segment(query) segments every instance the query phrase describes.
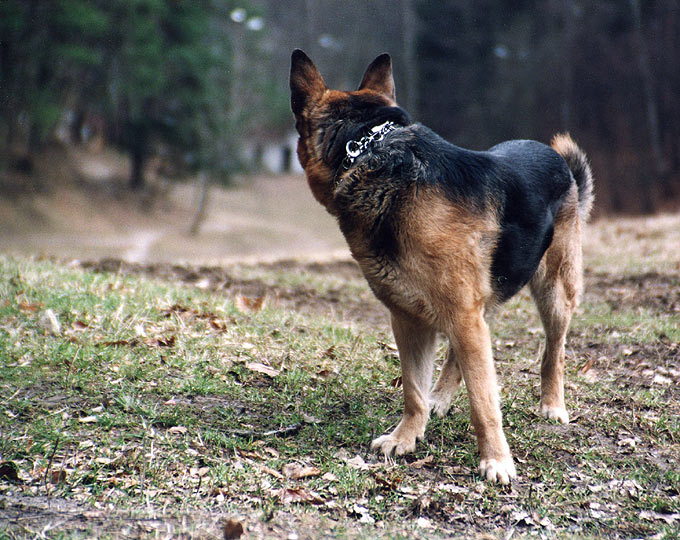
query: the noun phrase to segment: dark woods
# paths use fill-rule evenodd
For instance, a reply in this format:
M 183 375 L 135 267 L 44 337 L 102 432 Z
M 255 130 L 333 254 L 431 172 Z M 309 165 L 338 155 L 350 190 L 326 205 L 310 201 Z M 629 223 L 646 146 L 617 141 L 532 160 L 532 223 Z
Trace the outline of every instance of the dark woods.
M 597 181 L 597 211 L 639 213 L 679 208 L 680 195 L 680 8 L 676 0 L 370 0 L 287 0 L 173 0 L 65 0 L 58 2 L 7 0 L 0 2 L 0 170 L 31 171 L 31 156 L 59 133 L 67 133 L 68 145 L 96 139 L 125 151 L 132 165 L 128 186 L 143 187 L 145 166 L 159 155 L 170 170 L 222 173 L 253 167 L 244 156 L 267 145 L 284 144 L 293 128 L 288 98 L 289 52 L 299 46 L 312 56 L 332 87 L 351 89 L 369 61 L 383 51 L 392 55 L 399 102 L 410 114 L 456 144 L 483 149 L 507 138 L 534 138 L 547 142 L 555 132 L 568 130 L 591 157 Z
M 536 138 L 546 142 L 555 131 L 568 130 L 589 153 L 597 179 L 597 207 L 600 212 L 649 212 L 661 209 L 677 209 L 680 192 L 680 63 L 680 6 L 673 0 L 648 1 L 621 0 L 597 2 L 553 1 L 493 2 L 425 2 L 419 9 L 422 23 L 417 52 L 421 61 L 419 106 L 422 120 L 456 142 L 480 148 L 508 138 Z

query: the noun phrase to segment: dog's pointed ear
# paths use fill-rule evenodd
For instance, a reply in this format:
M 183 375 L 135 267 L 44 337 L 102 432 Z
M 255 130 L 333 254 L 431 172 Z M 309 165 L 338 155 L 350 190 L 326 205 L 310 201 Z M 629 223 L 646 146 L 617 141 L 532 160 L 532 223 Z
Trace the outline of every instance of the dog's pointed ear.
M 369 89 L 378 92 L 395 101 L 395 87 L 392 72 L 392 62 L 389 54 L 385 53 L 380 55 L 369 65 L 364 74 L 358 90 Z
M 321 97 L 321 96 L 327 88 L 323 79 L 320 73 L 310 58 L 301 49 L 295 49 L 292 54 L 290 75 L 291 105 L 292 110 L 295 115 L 300 115 L 310 101 Z

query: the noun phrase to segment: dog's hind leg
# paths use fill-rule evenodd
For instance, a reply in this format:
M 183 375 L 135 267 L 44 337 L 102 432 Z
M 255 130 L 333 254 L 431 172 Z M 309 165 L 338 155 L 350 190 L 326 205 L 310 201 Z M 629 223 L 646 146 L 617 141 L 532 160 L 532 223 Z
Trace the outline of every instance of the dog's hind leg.
M 453 347 L 449 346 L 447 357 L 443 364 L 440 375 L 430 395 L 430 404 L 432 411 L 441 417 L 445 416 L 449 409 L 454 396 L 462 380 L 462 376 Z
M 402 419 L 392 433 L 376 438 L 370 446 L 374 449 L 380 449 L 385 455 L 401 455 L 415 450 L 416 440 L 423 437 L 429 416 L 429 391 L 431 383 L 436 340 L 436 331 L 425 324 L 404 314 L 392 312 L 392 326 L 400 357 L 404 402 L 404 410 Z
M 470 403 L 471 419 L 478 441 L 480 456 L 480 472 L 486 480 L 507 484 L 517 475 L 511 454 L 502 427 L 502 421 L 495 369 L 493 363 L 490 334 L 488 326 L 483 316 L 482 310 L 471 310 L 456 315 L 450 334 L 450 339 L 466 385 Z
M 555 219 L 555 230 L 552 243 L 546 252 L 535 275 L 530 282 L 530 289 L 540 315 L 546 335 L 546 344 L 541 363 L 541 398 L 540 409 L 543 416 L 567 424 L 569 420 L 564 398 L 564 382 L 565 344 L 566 336 L 573 312 L 577 306 L 582 286 L 582 263 L 580 221 L 575 193 L 571 193 Z

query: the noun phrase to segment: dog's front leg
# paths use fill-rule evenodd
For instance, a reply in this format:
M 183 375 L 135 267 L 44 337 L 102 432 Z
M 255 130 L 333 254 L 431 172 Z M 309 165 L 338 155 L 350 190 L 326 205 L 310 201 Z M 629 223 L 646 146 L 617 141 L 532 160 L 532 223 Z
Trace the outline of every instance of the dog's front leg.
M 371 447 L 380 450 L 387 455 L 401 455 L 415 450 L 416 440 L 423 437 L 429 416 L 429 391 L 431 383 L 436 339 L 436 332 L 425 324 L 405 314 L 392 312 L 392 326 L 400 357 L 404 402 L 404 410 L 402 419 L 392 433 L 379 437 L 373 441 Z
M 495 369 L 493 363 L 489 328 L 481 312 L 472 312 L 456 317 L 450 338 L 467 388 L 471 411 L 471 419 L 478 441 L 480 456 L 480 473 L 485 479 L 506 484 L 517 475 L 511 454 L 502 427 L 502 421 Z

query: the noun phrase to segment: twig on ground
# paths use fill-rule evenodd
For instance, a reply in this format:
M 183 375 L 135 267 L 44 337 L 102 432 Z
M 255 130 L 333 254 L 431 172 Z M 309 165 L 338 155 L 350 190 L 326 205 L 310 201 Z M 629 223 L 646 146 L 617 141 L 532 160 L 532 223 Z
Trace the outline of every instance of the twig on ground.
M 229 433 L 239 437 L 266 438 L 276 436 L 286 436 L 296 434 L 301 428 L 303 424 L 299 423 L 277 429 L 264 432 L 260 432 L 252 430 L 234 430 Z

